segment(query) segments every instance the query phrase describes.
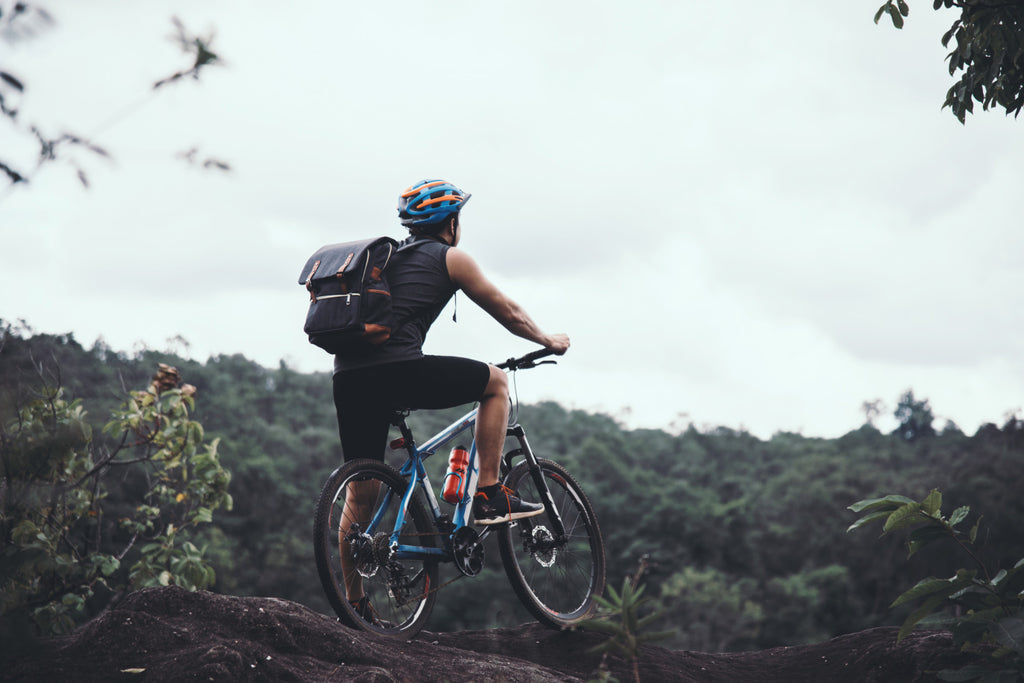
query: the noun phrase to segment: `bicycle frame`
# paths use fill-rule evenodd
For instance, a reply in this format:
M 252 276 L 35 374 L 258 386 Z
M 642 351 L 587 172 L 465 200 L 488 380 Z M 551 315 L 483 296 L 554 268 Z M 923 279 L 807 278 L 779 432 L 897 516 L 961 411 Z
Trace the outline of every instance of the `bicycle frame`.
M 398 559 L 435 559 L 449 561 L 453 559 L 447 543 L 441 548 L 400 544 L 398 540 L 405 524 L 408 507 L 417 489 L 422 488 L 425 492 L 431 515 L 439 531 L 447 533 L 449 538 L 456 530 L 469 525 L 470 512 L 479 477 L 476 443 L 474 438 L 469 451 L 468 482 L 465 496 L 455 507 L 450 523 L 444 524 L 445 518 L 423 463 L 438 450 L 475 425 L 478 411 L 474 408 L 417 448 L 403 413 L 395 422 L 402 434 L 402 443 L 409 454 L 399 473 L 410 481 L 401 502 L 389 544 Z M 507 428 L 507 436 L 517 438 L 519 447 L 507 452 L 502 459 L 502 477 L 510 470 L 513 458 L 522 455 L 530 464 L 531 474 L 542 496 L 557 538 L 564 537 L 564 528 L 541 470 L 527 441 L 523 427 L 516 423 Z M 372 534 L 390 501 L 386 498 L 366 531 Z M 491 529 L 485 529 L 480 535 L 481 541 L 488 535 Z

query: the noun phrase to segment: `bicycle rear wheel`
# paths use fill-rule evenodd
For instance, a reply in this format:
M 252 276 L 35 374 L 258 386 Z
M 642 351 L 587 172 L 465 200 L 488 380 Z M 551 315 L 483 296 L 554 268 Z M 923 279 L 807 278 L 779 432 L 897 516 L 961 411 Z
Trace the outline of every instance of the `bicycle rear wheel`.
M 390 540 L 407 482 L 394 468 L 376 460 L 354 460 L 343 465 L 329 477 L 321 492 L 314 518 L 314 552 L 319 576 L 329 602 L 342 622 L 350 626 L 388 636 L 409 638 L 424 626 L 433 607 L 438 573 L 437 561 L 398 559 L 390 547 Z M 434 547 L 436 532 L 417 492 L 408 508 L 399 543 Z M 362 604 L 350 602 L 349 597 L 366 599 Z
M 592 506 L 579 485 L 563 467 L 549 460 L 539 459 L 539 465 L 565 530 L 565 538 L 556 539 L 549 513 L 519 520 L 496 528 L 499 548 L 506 572 L 514 590 L 524 605 L 541 623 L 557 628 L 573 625 L 588 617 L 595 608 L 595 597 L 604 592 L 606 563 L 604 543 Z M 525 461 L 511 469 L 504 484 L 514 490 L 525 500 L 538 503 L 543 499 Z

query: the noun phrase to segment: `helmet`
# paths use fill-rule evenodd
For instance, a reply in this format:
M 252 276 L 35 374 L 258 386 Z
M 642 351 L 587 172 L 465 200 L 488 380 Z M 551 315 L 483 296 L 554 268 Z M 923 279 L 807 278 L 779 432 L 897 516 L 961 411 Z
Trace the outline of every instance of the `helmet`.
M 398 209 L 400 221 L 407 228 L 428 226 L 442 221 L 458 213 L 471 195 L 462 191 L 450 183 L 442 180 L 423 180 L 411 186 L 400 195 Z

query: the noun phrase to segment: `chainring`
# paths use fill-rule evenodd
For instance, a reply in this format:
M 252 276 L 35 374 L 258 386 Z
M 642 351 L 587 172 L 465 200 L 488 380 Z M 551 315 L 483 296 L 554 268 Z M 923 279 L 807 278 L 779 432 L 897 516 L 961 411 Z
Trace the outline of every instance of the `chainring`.
M 484 565 L 484 547 L 476 530 L 467 525 L 456 530 L 451 538 L 452 552 L 454 563 L 460 572 L 465 576 L 472 577 L 480 573 Z

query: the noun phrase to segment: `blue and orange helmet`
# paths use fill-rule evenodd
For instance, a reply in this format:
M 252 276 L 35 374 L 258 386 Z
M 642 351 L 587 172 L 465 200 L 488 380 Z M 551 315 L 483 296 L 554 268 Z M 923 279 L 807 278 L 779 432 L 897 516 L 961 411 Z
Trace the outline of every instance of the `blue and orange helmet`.
M 424 227 L 441 222 L 457 214 L 471 196 L 450 183 L 442 180 L 423 180 L 411 186 L 400 195 L 398 206 L 399 217 L 402 225 L 408 228 Z

